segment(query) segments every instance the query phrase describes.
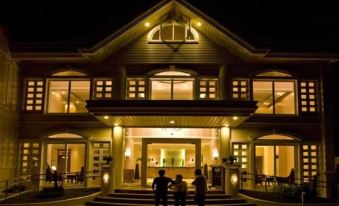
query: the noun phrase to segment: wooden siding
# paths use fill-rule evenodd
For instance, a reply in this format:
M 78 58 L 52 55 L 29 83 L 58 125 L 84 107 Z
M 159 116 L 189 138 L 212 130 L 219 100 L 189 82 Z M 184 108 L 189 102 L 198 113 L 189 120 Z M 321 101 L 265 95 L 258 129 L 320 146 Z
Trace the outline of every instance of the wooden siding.
M 177 44 L 171 43 L 167 44 L 157 43 L 149 43 L 147 38 L 147 34 L 145 34 L 140 38 L 113 54 L 107 61 L 124 64 L 128 63 L 133 64 L 155 63 L 164 64 L 207 64 L 223 64 L 237 61 L 237 62 L 241 61 L 238 58 L 232 55 L 224 48 L 218 45 L 204 36 L 199 32 L 199 43 L 189 43 Z

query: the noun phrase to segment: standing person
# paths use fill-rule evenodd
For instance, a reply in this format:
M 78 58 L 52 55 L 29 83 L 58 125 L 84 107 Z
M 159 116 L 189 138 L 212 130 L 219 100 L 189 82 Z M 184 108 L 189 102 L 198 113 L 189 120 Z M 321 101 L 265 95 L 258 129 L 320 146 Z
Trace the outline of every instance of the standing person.
M 165 170 L 159 170 L 159 177 L 154 178 L 152 185 L 152 189 L 155 193 L 155 206 L 157 206 L 159 205 L 161 201 L 164 206 L 167 206 L 167 196 L 168 188 L 172 186 L 172 185 L 176 183 L 170 178 L 169 177 L 165 177 Z
M 186 204 L 186 195 L 188 191 L 187 188 L 187 183 L 181 179 L 183 179 L 183 176 L 179 174 L 177 175 L 176 176 L 175 183 L 173 187 L 174 193 L 174 205 L 177 206 L 182 205 L 180 206 L 185 206 Z
M 196 179 L 191 183 L 194 185 L 195 185 L 195 202 L 196 202 L 198 206 L 204 206 L 205 204 L 205 197 L 207 190 L 207 181 L 205 177 L 205 176 L 202 175 L 202 173 L 201 169 L 196 169 L 195 172 Z

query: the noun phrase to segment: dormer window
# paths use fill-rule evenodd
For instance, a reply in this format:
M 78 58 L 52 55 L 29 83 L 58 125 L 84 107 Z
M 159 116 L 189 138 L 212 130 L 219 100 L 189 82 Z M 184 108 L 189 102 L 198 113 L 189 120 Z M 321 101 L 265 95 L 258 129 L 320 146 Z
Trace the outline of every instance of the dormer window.
M 169 22 L 171 23 L 165 23 L 161 24 L 153 29 L 150 33 L 149 38 L 149 42 L 197 42 L 198 40 L 198 35 L 196 31 L 190 26 L 186 24 L 173 22 Z

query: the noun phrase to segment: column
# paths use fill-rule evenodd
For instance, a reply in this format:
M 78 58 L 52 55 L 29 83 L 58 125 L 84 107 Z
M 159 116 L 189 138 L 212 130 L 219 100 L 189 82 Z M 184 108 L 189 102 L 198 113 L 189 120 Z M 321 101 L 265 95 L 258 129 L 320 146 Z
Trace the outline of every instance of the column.
M 115 182 L 114 186 L 117 187 L 121 186 L 123 182 L 123 178 L 124 158 L 124 129 L 120 126 L 114 126 L 113 131 L 113 162 L 114 182 Z
M 201 140 L 199 140 L 199 141 L 195 143 L 195 151 L 196 149 L 195 154 L 196 152 L 195 159 L 195 167 L 197 168 L 201 168 L 202 164 L 201 166 Z
M 113 99 L 116 99 L 121 100 L 125 99 L 126 88 L 125 87 L 126 71 L 124 67 L 118 67 L 120 68 L 116 68 L 116 71 L 113 84 L 113 88 L 112 89 L 117 92 L 114 92 L 113 95 Z
M 226 78 L 226 67 L 224 66 L 222 66 L 219 71 L 219 85 L 220 83 L 219 88 L 219 92 L 220 90 L 219 97 L 220 95 L 220 100 L 226 100 L 227 98 L 227 93 L 226 89 L 227 91 L 226 81 L 227 83 Z
M 228 158 L 231 153 L 230 146 L 230 141 L 231 131 L 229 127 L 222 127 L 220 130 L 220 158 L 218 159 Z
M 143 139 L 142 142 L 142 156 L 141 173 L 141 186 L 146 186 L 147 184 L 147 152 L 148 142 Z

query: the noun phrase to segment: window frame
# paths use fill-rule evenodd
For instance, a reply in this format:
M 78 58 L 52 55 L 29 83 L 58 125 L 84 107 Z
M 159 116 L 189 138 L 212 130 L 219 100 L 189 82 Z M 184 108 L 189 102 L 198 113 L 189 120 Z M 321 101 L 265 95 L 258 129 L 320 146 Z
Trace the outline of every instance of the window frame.
M 193 27 L 188 25 L 189 24 L 174 22 L 166 22 L 158 25 L 149 32 L 148 39 L 148 43 L 198 43 L 199 41 L 199 36 L 197 32 Z M 163 40 L 162 38 L 161 31 L 161 27 L 166 26 L 167 26 L 170 25 L 172 26 L 172 40 Z M 184 26 L 185 30 L 185 38 L 182 40 L 174 40 L 175 33 L 175 29 L 174 29 L 176 25 Z M 189 29 L 189 27 L 191 27 L 190 29 L 193 36 L 193 39 L 187 39 L 187 33 Z M 154 34 L 158 31 L 159 31 L 159 38 L 158 40 L 154 40 L 153 38 Z
M 92 99 L 93 89 L 93 79 L 88 77 L 87 78 L 81 77 L 53 77 L 51 78 L 47 78 L 45 82 L 46 86 L 45 95 L 45 101 L 44 114 L 48 114 L 52 115 L 54 114 L 73 115 L 86 114 L 89 112 L 82 112 L 70 113 L 69 111 L 69 107 L 67 108 L 67 112 L 64 113 L 60 112 L 48 112 L 49 106 L 49 99 L 50 85 L 50 81 L 67 81 L 69 82 L 68 89 L 68 94 L 67 103 L 69 104 L 71 96 L 71 82 L 74 81 L 89 81 L 89 91 L 88 89 L 89 98 L 87 99 L 91 100 Z
M 43 113 L 46 105 L 45 104 L 46 83 L 45 79 L 41 78 L 26 78 L 23 80 L 24 84 L 22 88 L 23 88 L 22 99 L 21 103 L 22 107 L 21 107 L 23 112 L 28 113 Z M 27 110 L 27 100 L 30 99 L 34 102 L 31 104 L 35 106 L 37 105 L 36 101 L 37 99 L 41 100 L 41 104 L 37 104 L 42 107 L 41 108 L 40 110 L 37 110 L 33 108 L 32 110 Z M 34 89 L 32 98 L 28 98 L 28 91 L 29 85 L 28 85 L 30 81 L 33 81 L 35 85 L 33 87 Z M 42 82 L 42 90 L 41 92 L 37 92 L 37 87 L 41 87 L 38 85 L 37 86 L 37 82 Z M 36 95 L 37 93 L 41 93 L 42 95 L 42 97 L 41 98 L 37 98 Z
M 299 110 L 298 103 L 299 99 L 298 88 L 298 80 L 291 77 L 274 77 L 256 76 L 250 79 L 250 88 L 251 86 L 250 93 L 250 97 L 253 101 L 257 101 L 254 98 L 254 88 L 253 84 L 254 82 L 263 81 L 270 82 L 272 85 L 272 104 L 274 105 L 272 113 L 253 113 L 256 115 L 265 115 L 284 116 L 298 116 L 299 114 Z M 282 114 L 276 113 L 275 96 L 275 82 L 293 82 L 294 86 L 293 85 L 294 91 L 294 106 L 295 110 L 294 114 Z

